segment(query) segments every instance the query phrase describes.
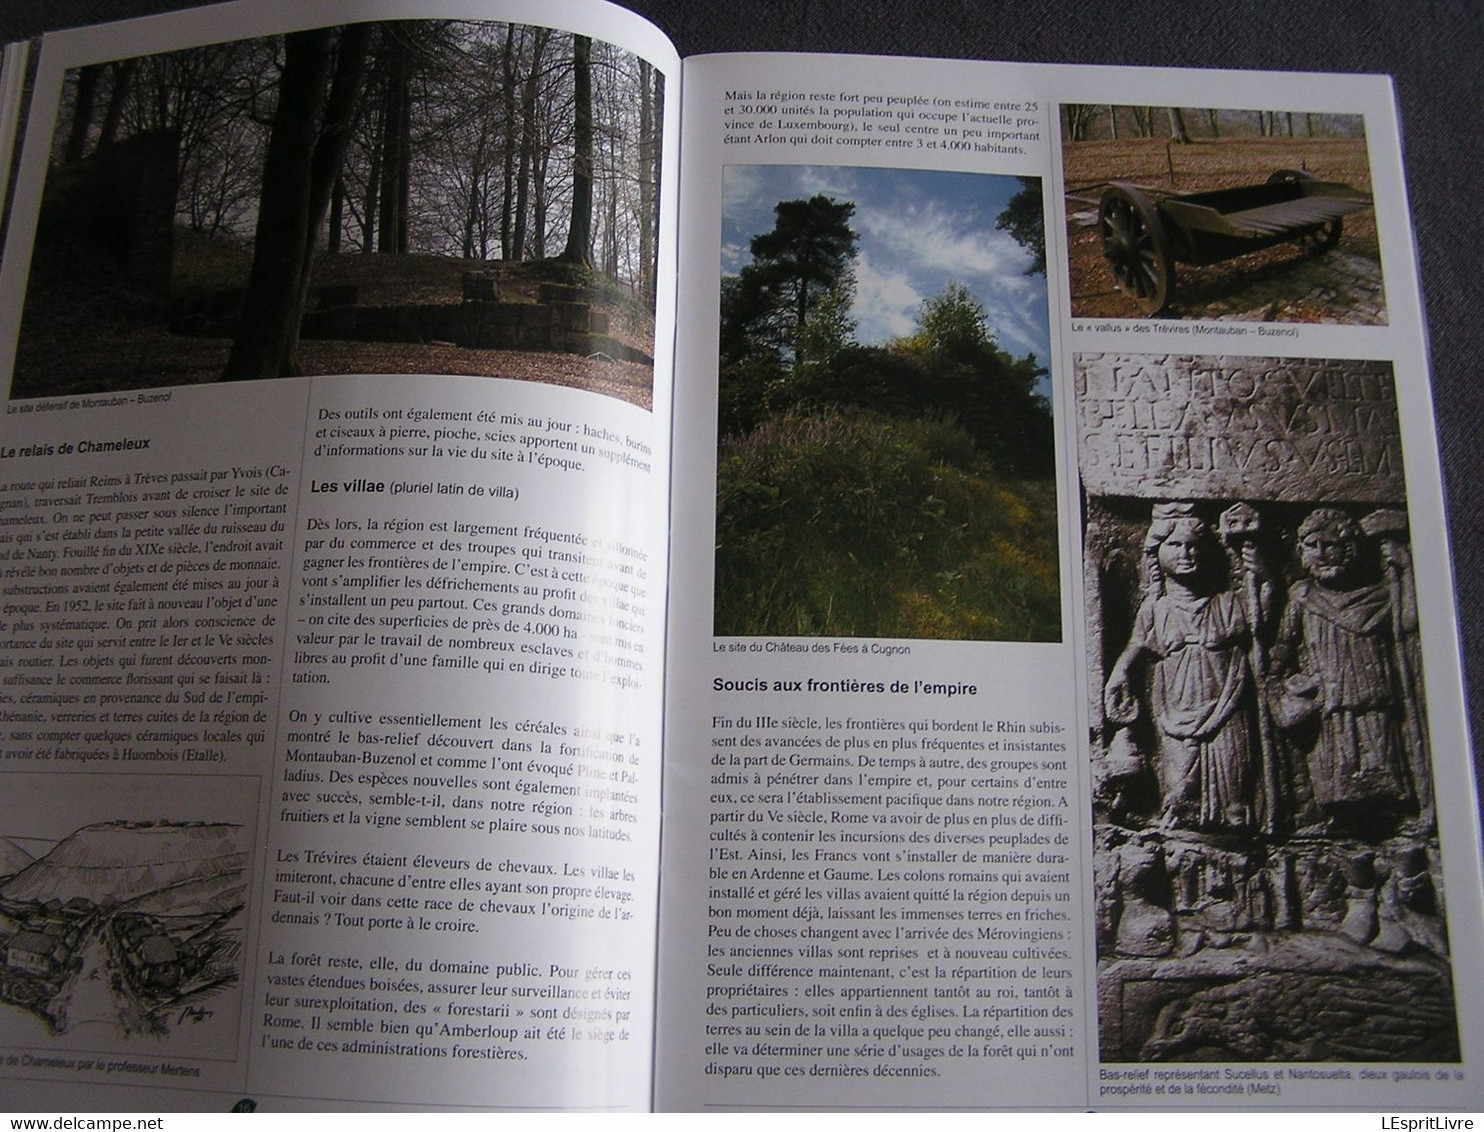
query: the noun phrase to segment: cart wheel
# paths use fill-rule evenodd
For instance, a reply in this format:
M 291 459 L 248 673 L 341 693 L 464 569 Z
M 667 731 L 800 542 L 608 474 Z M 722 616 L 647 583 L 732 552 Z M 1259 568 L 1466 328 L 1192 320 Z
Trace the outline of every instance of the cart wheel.
M 1114 183 L 1104 193 L 1100 201 L 1099 226 L 1105 256 L 1118 288 L 1132 296 L 1148 315 L 1158 315 L 1167 308 L 1174 289 L 1174 262 L 1169 237 L 1155 207 L 1144 194 L 1132 186 Z
M 1298 238 L 1302 244 L 1317 252 L 1327 251 L 1339 241 L 1343 230 L 1343 219 L 1338 217 L 1332 220 L 1321 223 L 1301 233 Z M 1279 169 L 1272 173 L 1268 179 L 1268 184 L 1287 183 L 1318 180 L 1312 173 L 1301 169 Z

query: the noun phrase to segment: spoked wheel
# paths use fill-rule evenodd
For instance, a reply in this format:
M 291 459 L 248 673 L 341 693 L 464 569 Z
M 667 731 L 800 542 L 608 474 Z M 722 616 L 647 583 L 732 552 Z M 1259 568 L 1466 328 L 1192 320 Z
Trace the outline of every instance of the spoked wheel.
M 1132 186 L 1114 183 L 1104 193 L 1100 201 L 1099 226 L 1104 254 L 1118 288 L 1133 297 L 1146 314 L 1157 315 L 1167 308 L 1174 289 L 1174 261 L 1169 237 L 1155 207 L 1144 194 Z
M 1316 252 L 1326 251 L 1334 246 L 1341 237 L 1343 229 L 1343 218 L 1336 217 L 1307 229 L 1299 234 L 1299 241 L 1306 247 Z M 1301 169 L 1279 169 L 1272 173 L 1268 179 L 1268 184 L 1289 183 L 1318 180 L 1313 174 Z

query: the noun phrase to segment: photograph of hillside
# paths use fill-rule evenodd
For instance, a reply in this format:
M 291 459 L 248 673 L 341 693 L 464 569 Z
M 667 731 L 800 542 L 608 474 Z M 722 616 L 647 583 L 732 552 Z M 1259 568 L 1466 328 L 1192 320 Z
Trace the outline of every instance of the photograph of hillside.
M 34 397 L 312 374 L 373 373 L 494 376 L 591 389 L 647 408 L 651 404 L 663 80 L 648 63 L 612 44 L 543 27 L 474 21 L 389 20 L 322 28 L 93 64 L 67 72 L 51 147 L 13 370 L 11 397 Z
M 161 1036 L 209 1019 L 223 1008 L 217 996 L 240 983 L 249 855 L 242 826 L 231 823 L 159 821 L 107 821 L 83 826 L 49 845 L 30 839 L 0 839 L 5 876 L 0 881 L 0 1003 L 43 1020 L 49 1033 L 60 1035 L 99 1025 L 116 1037 Z
M 1044 235 L 1044 206 L 1040 179 L 919 170 L 792 166 L 732 166 L 726 170 L 723 220 L 715 630 L 718 635 L 836 636 L 1017 641 L 1060 641 L 1061 624 Z

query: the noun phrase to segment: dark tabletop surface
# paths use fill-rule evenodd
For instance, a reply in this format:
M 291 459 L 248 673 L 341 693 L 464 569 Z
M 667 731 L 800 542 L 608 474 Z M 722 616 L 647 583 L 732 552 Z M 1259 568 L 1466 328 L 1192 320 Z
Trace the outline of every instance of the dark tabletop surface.
M 663 27 L 683 55 L 744 50 L 822 51 L 1067 63 L 1386 73 L 1395 77 L 1403 128 L 1407 181 L 1419 253 L 1460 616 L 1476 766 L 1484 729 L 1484 605 L 1484 577 L 1476 567 L 1484 555 L 1484 399 L 1478 339 L 1484 316 L 1484 192 L 1484 157 L 1480 145 L 1480 118 L 1484 116 L 1484 6 L 1464 0 L 1184 0 L 1038 0 L 1029 4 L 994 0 L 754 0 L 744 3 L 709 0 L 629 0 L 626 5 Z M 54 29 L 194 6 L 186 0 L 10 0 L 0 5 L 0 41 Z

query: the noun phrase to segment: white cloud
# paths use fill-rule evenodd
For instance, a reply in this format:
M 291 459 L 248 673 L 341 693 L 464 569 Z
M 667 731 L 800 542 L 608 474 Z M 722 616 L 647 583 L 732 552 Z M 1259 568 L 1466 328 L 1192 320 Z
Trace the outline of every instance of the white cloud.
M 856 195 L 857 181 L 853 170 L 847 167 L 822 167 L 813 166 L 799 168 L 797 183 L 797 196 L 806 198 L 821 194 L 839 199 L 850 199 Z
M 723 214 L 728 215 L 742 211 L 755 204 L 759 196 L 761 180 L 758 166 L 748 165 L 730 165 L 725 167 L 723 177 Z
M 727 242 L 722 245 L 721 252 L 721 266 L 723 274 L 735 274 L 752 261 L 750 247 L 731 242 Z
M 905 336 L 914 330 L 918 312 L 924 297 L 915 287 L 905 272 L 878 269 L 869 256 L 862 251 L 855 261 L 856 294 L 851 313 L 858 321 L 858 339 L 870 345 L 890 338 Z
M 988 324 L 999 346 L 1013 356 L 1018 357 L 1034 353 L 1041 364 L 1047 364 L 1047 330 L 1035 316 L 1036 312 L 1033 306 L 1028 311 L 1026 303 L 1006 302 L 1003 297 L 996 296 L 985 303 Z
M 989 330 L 1004 349 L 1018 356 L 1034 352 L 1044 363 L 1046 352 L 1045 278 L 1025 275 L 1030 257 L 1011 236 L 986 225 L 985 214 L 940 200 L 898 197 L 891 201 L 874 201 L 858 210 L 855 225 L 861 236 L 862 257 L 869 255 L 877 278 L 894 281 L 913 290 L 918 298 L 909 311 L 899 308 L 893 323 L 909 332 L 914 325 L 921 297 L 939 294 L 950 281 L 964 284 L 985 309 Z
M 912 334 L 923 299 L 940 293 L 951 280 L 964 284 L 984 307 L 990 330 L 1004 349 L 1018 356 L 1033 352 L 1045 363 L 1049 351 L 1045 278 L 1025 275 L 1030 256 L 1010 235 L 993 227 L 1005 185 L 967 175 L 825 166 L 741 165 L 726 168 L 724 191 L 728 227 L 721 252 L 723 271 L 733 273 L 750 262 L 749 239 L 772 226 L 776 202 L 822 194 L 857 204 L 851 225 L 860 235 L 855 263 L 856 297 L 851 313 L 858 323 L 857 338 L 865 344 Z
M 888 260 L 906 259 L 917 272 L 940 272 L 952 279 L 992 278 L 1015 291 L 1026 285 L 1022 273 L 1029 260 L 1014 239 L 996 230 L 982 228 L 980 217 L 971 218 L 932 201 L 921 204 L 913 202 L 895 210 L 871 209 L 857 212 L 856 224 L 864 239 L 868 237 Z

